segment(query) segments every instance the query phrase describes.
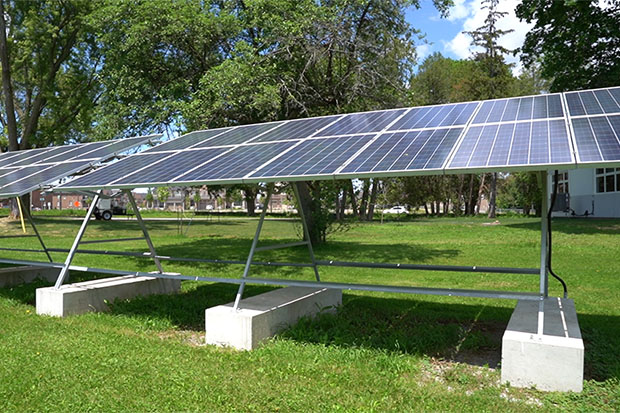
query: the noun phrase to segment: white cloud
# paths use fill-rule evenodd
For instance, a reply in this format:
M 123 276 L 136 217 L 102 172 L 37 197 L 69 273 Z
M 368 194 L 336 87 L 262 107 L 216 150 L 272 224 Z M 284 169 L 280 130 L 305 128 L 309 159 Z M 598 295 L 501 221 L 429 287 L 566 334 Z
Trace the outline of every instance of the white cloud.
M 462 21 L 462 31 L 458 33 L 455 37 L 448 41 L 443 42 L 445 51 L 453 53 L 460 58 L 469 58 L 476 50 L 471 47 L 471 37 L 464 33 L 466 31 L 472 31 L 483 25 L 486 17 L 488 13 L 488 9 L 483 9 L 481 0 L 456 0 L 454 5 L 450 10 L 450 15 L 449 20 L 455 22 Z M 515 14 L 515 9 L 521 0 L 502 0 L 497 7 L 499 11 L 509 13 L 498 21 L 497 26 L 499 30 L 514 30 L 514 32 L 504 35 L 499 41 L 501 45 L 508 49 L 513 50 L 522 46 L 526 34 L 534 25 L 519 21 Z M 519 61 L 519 56 L 514 56 L 511 54 L 505 56 L 507 62 L 516 64 L 513 70 L 516 73 L 520 72 L 521 68 Z
M 420 62 L 429 55 L 433 52 L 433 48 L 432 44 L 426 43 L 415 46 L 417 47 L 416 48 L 416 52 L 418 61 Z

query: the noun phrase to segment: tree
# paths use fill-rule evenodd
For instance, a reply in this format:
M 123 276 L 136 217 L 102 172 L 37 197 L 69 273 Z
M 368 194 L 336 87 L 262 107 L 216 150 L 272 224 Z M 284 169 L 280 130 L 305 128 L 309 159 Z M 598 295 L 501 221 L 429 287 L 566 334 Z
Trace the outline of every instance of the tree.
M 96 136 L 101 139 L 121 135 L 132 135 L 167 130 L 186 130 L 184 121 L 181 117 L 181 110 L 199 88 L 199 83 L 204 74 L 227 59 L 238 29 L 238 20 L 219 2 L 207 2 L 176 0 L 153 0 L 136 2 L 132 0 L 107 0 L 99 3 L 90 21 L 96 29 L 98 46 L 105 57 L 101 67 L 100 79 L 105 90 L 96 114 Z M 202 124 L 193 129 L 204 129 L 210 125 Z
M 84 132 L 91 127 L 91 116 L 95 103 L 100 95 L 100 89 L 95 80 L 100 56 L 93 40 L 91 28 L 84 22 L 93 9 L 93 3 L 88 1 L 61 2 L 49 0 L 37 2 L 10 0 L 0 0 L 0 52 L 2 91 L 0 102 L 0 143 L 5 144 L 8 150 L 13 151 L 64 143 L 71 140 L 85 140 Z M 13 202 L 11 216 L 18 216 L 17 202 Z M 30 205 L 29 194 L 22 197 L 22 205 Z
M 194 201 L 195 209 L 196 210 L 198 210 L 202 199 L 201 197 L 200 188 L 196 188 L 194 192 L 193 201 Z
M 88 1 L 41 1 L 37 2 L 2 0 L 0 4 L 0 59 L 2 66 L 2 81 L 3 97 L 1 105 L 0 121 L 6 134 L 9 151 L 47 146 L 52 143 L 62 144 L 69 140 L 84 140 L 83 132 L 90 128 L 92 111 L 101 91 L 95 80 L 98 62 L 101 56 L 93 39 L 92 28 L 85 22 L 93 9 L 93 3 Z
M 170 189 L 167 187 L 163 186 L 161 187 L 157 187 L 156 192 L 158 201 L 163 203 L 163 207 L 165 210 L 166 206 L 166 202 L 170 196 Z
M 503 55 L 511 51 L 502 46 L 498 42 L 499 38 L 504 35 L 514 31 L 515 30 L 501 30 L 497 28 L 497 21 L 509 13 L 497 11 L 499 0 L 484 0 L 483 3 L 488 12 L 484 25 L 471 32 L 467 32 L 472 38 L 472 45 L 482 47 L 483 51 L 476 54 L 475 59 L 479 62 L 486 80 L 477 84 L 484 85 L 484 96 L 480 98 L 493 98 L 504 97 L 512 81 L 512 76 L 510 72 L 509 67 L 504 60 Z M 488 218 L 495 218 L 496 214 L 497 179 L 497 173 L 492 173 L 489 194 L 489 205 Z M 484 183 L 484 176 L 482 180 Z
M 551 80 L 551 91 L 561 91 L 612 86 L 617 86 L 620 78 L 620 16 L 620 3 L 616 1 L 573 0 L 559 1 L 531 0 L 522 0 L 516 9 L 516 16 L 529 23 L 535 22 L 534 27 L 527 33 L 521 52 L 521 60 L 527 68 L 535 64 L 540 64 L 543 77 Z
M 146 204 L 147 208 L 150 207 L 152 208 L 153 206 L 154 197 L 151 188 L 149 188 L 145 197 Z

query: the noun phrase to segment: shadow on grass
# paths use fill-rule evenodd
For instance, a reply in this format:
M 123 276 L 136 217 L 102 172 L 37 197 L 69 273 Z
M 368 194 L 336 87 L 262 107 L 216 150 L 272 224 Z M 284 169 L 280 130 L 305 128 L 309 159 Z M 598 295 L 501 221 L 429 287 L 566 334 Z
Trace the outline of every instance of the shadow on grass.
M 367 261 L 384 263 L 422 263 L 430 261 L 436 258 L 453 258 L 461 252 L 456 249 L 445 249 L 429 248 L 423 245 L 401 244 L 363 244 L 355 242 L 329 241 L 329 245 L 316 247 L 314 251 L 317 259 L 333 259 L 345 261 Z M 188 239 L 184 242 L 156 246 L 158 255 L 182 258 L 215 259 L 222 260 L 234 260 L 245 262 L 251 246 L 251 239 L 224 238 L 216 236 L 212 236 L 207 239 Z M 309 252 L 305 246 L 291 248 L 280 249 L 255 253 L 254 261 L 310 263 Z M 253 275 L 264 275 L 273 272 L 273 267 L 254 265 L 251 270 Z M 287 276 L 299 273 L 299 267 L 278 267 L 278 273 Z M 286 243 L 300 241 L 296 239 L 280 239 L 264 241 L 258 245 L 268 245 L 278 243 Z M 175 266 L 194 268 L 201 264 L 194 262 L 174 261 Z M 227 266 L 219 264 L 211 267 L 215 272 Z M 145 263 L 146 259 L 137 257 L 132 259 L 137 263 Z M 145 252 L 145 249 L 134 249 L 133 252 Z
M 554 218 L 552 221 L 552 228 L 553 232 L 557 232 L 574 235 L 583 234 L 611 234 L 616 235 L 620 234 L 620 219 L 596 218 L 576 218 L 568 217 L 566 218 Z M 506 227 L 530 230 L 540 232 L 541 227 L 539 220 L 534 222 L 510 223 L 505 225 Z
M 410 296 L 405 298 L 377 297 L 344 293 L 343 304 L 336 314 L 321 314 L 314 318 L 303 318 L 295 325 L 281 333 L 280 337 L 299 342 L 341 347 L 364 347 L 401 354 L 414 354 L 456 361 L 472 365 L 498 367 L 501 360 L 501 338 L 512 312 L 511 307 L 495 307 L 482 304 L 442 303 L 417 300 Z M 204 332 L 204 309 L 232 302 L 239 286 L 230 284 L 216 284 L 196 283 L 178 294 L 139 297 L 129 300 L 118 300 L 111 304 L 111 313 L 140 319 L 157 318 L 168 320 L 179 329 Z M 612 378 L 620 378 L 620 348 L 617 341 L 620 336 L 620 317 L 590 314 L 578 314 L 585 345 L 585 378 L 601 381 Z M 32 283 L 8 288 L 0 288 L 0 297 L 16 300 L 25 304 L 34 305 L 36 289 L 51 284 L 40 280 Z M 247 285 L 244 297 L 248 297 L 270 291 L 277 287 Z M 73 282 L 98 277 L 95 273 L 80 277 L 74 276 Z

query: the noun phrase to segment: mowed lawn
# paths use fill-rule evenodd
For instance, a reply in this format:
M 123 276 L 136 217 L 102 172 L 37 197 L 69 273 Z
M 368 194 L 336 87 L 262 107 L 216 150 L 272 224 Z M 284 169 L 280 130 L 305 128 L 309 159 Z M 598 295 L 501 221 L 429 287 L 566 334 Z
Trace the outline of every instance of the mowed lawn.
M 501 338 L 516 301 L 344 291 L 340 312 L 303 321 L 253 352 L 241 352 L 204 345 L 204 308 L 233 301 L 237 286 L 185 281 L 179 295 L 149 297 L 111 303 L 112 312 L 55 319 L 34 314 L 35 289 L 48 284 L 40 282 L 0 290 L 0 411 L 494 411 L 620 411 L 620 220 L 559 219 L 554 221 L 554 270 L 568 282 L 569 296 L 575 300 L 586 349 L 584 393 L 578 394 L 548 393 L 500 385 Z M 520 267 L 539 267 L 540 220 L 531 218 L 499 218 L 499 225 L 482 218 L 418 219 L 408 222 L 356 224 L 347 231 L 332 234 L 327 244 L 316 248 L 317 258 L 353 261 Z M 224 220 L 194 221 L 179 235 L 176 221 L 148 221 L 148 226 L 158 254 L 183 257 L 245 260 L 258 221 L 254 220 Z M 537 275 L 480 274 L 320 267 L 324 281 L 520 291 L 538 291 Z M 39 229 L 50 247 L 69 248 L 81 221 L 68 219 L 39 218 Z M 95 267 L 149 271 L 156 269 L 148 259 L 78 254 L 73 263 Z M 213 265 L 163 261 L 166 270 L 191 275 L 240 277 L 243 267 L 238 265 Z M 133 220 L 91 223 L 84 240 L 140 236 L 139 227 Z M 260 244 L 297 241 L 301 230 L 299 224 L 284 220 L 266 221 Z M 312 269 L 255 266 L 250 273 L 254 276 L 312 280 Z M 308 262 L 306 248 L 260 252 L 255 259 Z M 89 245 L 84 248 L 147 251 L 143 240 Z M 35 238 L 3 239 L 2 247 L 39 248 Z M 44 254 L 0 251 L 1 258 L 43 260 Z M 1 220 L 0 235 L 19 234 L 19 223 Z M 247 286 L 246 296 L 268 291 L 273 287 Z M 550 278 L 551 295 L 561 295 L 560 284 Z M 65 254 L 53 253 L 55 261 L 64 261 Z M 84 279 L 84 274 L 72 273 L 72 280 Z

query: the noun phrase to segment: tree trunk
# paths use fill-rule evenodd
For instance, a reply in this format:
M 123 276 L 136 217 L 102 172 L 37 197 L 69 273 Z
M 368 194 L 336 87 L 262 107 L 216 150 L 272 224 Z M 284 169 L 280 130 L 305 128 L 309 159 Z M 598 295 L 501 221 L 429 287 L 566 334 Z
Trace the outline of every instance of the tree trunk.
M 361 201 L 359 209 L 359 216 L 360 220 L 366 220 L 367 218 L 367 211 L 368 201 L 370 186 L 370 180 L 368 179 L 364 179 L 363 182 L 363 189 Z
M 255 209 L 256 211 L 256 190 L 248 188 L 243 190 L 247 208 L 247 212 L 248 216 L 255 216 L 256 214 Z
M 375 207 L 378 194 L 378 188 L 380 184 L 380 181 L 376 178 L 374 178 L 372 182 L 372 188 L 370 198 L 370 202 L 368 207 L 367 220 L 372 221 L 374 216 Z
M 491 175 L 491 183 L 489 193 L 489 205 L 488 218 L 496 218 L 496 206 L 497 184 L 497 174 L 496 172 Z
M 17 126 L 16 116 L 15 118 L 14 98 L 11 75 L 10 65 L 6 35 L 7 31 L 5 19 L 4 0 L 0 0 L 0 57 L 2 80 L 2 86 L 4 97 L 4 107 L 6 114 L 6 128 L 8 136 L 8 146 L 10 151 L 14 151 L 19 150 Z
M 298 203 L 299 201 L 299 207 L 303 209 L 306 222 L 310 236 L 310 240 L 313 245 L 318 245 L 322 243 L 322 232 L 320 228 L 318 228 L 315 218 L 315 203 L 312 198 L 308 182 L 302 181 L 299 182 L 295 182 L 299 196 Z
M 342 190 L 342 195 L 340 209 L 340 219 L 343 220 L 345 219 L 346 203 L 347 194 L 346 187 L 343 187 Z
M 481 177 L 478 193 L 478 196 L 476 204 L 476 209 L 475 213 L 476 215 L 480 213 L 480 209 L 482 198 L 482 196 L 484 192 L 484 186 L 485 182 L 486 174 L 482 174 Z
M 429 216 L 429 212 L 427 204 L 428 203 L 424 203 L 425 216 L 427 217 Z
M 356 201 L 355 193 L 352 180 L 350 181 L 349 182 L 349 187 L 351 202 L 352 211 L 354 216 L 358 214 L 357 206 Z
M 470 176 L 469 191 L 468 198 L 468 202 L 466 206 L 466 214 L 469 215 L 474 215 L 474 206 L 475 202 L 474 197 L 474 190 L 473 192 L 474 184 L 474 176 L 472 173 Z

